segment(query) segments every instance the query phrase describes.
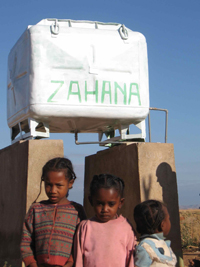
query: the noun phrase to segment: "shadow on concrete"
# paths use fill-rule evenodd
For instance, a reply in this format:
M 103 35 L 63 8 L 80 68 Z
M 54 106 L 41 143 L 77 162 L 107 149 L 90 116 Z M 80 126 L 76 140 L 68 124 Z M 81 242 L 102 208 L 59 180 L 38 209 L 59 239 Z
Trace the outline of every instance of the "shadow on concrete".
M 176 178 L 176 173 L 172 171 L 171 167 L 168 163 L 162 162 L 157 168 L 156 172 L 157 180 L 162 188 L 163 201 L 167 206 L 168 211 L 169 213 L 172 226 L 172 230 L 170 231 L 173 231 L 173 226 L 176 225 L 176 216 L 174 216 L 178 210 L 177 211 L 178 205 L 177 185 Z
M 176 255 L 179 263 L 180 256 L 182 259 L 182 253 L 180 249 L 181 247 L 180 226 L 179 211 L 178 196 L 177 185 L 176 172 L 174 172 L 169 164 L 165 162 L 162 162 L 157 168 L 156 172 L 157 180 L 162 188 L 163 201 L 167 206 L 168 211 L 170 216 L 171 225 L 171 229 L 169 235 L 168 233 L 167 239 L 171 240 L 172 244 L 172 248 Z
M 21 255 L 20 248 L 22 229 L 24 218 L 26 211 L 26 195 L 27 179 L 26 181 L 27 173 L 27 160 L 22 160 L 23 155 L 27 151 L 25 146 L 22 145 L 23 149 L 19 151 L 19 145 L 16 143 L 10 147 L 0 150 L 0 174 L 1 172 L 0 181 L 0 247 L 0 266 L 2 267 L 6 264 L 12 267 L 21 267 Z
M 149 175 L 148 179 L 143 179 L 142 183 L 143 189 L 145 200 L 151 199 L 150 198 L 150 193 L 152 186 L 152 177 L 153 176 Z

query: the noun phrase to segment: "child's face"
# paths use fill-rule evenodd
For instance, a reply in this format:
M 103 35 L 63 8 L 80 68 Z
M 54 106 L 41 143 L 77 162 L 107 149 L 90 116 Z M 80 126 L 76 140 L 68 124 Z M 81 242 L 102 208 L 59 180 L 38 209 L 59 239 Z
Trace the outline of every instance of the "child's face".
M 161 226 L 163 234 L 165 237 L 169 234 L 171 227 L 170 217 L 167 209 L 164 205 L 163 208 L 163 210 L 165 214 L 165 219 L 162 221 Z
M 62 171 L 57 172 L 53 171 L 49 171 L 46 176 L 44 182 L 45 180 L 45 190 L 50 202 L 53 204 L 56 204 L 67 203 L 68 201 L 66 197 L 68 190 L 68 189 L 72 188 L 73 183 L 74 181 L 73 180 L 69 181 L 68 177 L 67 179 L 64 172 Z
M 100 188 L 96 193 L 96 195 L 91 198 L 90 197 L 90 202 L 94 208 L 95 214 L 99 221 L 105 223 L 103 222 L 108 222 L 108 221 L 116 218 L 116 215 L 119 208 L 123 205 L 124 199 L 125 198 L 121 198 L 118 192 L 113 188 L 108 189 L 104 188 Z

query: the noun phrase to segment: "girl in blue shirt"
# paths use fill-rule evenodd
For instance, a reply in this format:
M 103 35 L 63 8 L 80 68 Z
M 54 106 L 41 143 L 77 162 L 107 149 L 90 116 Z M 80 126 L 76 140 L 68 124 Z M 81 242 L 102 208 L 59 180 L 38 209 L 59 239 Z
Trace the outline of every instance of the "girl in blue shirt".
M 170 217 L 166 205 L 156 200 L 147 200 L 137 205 L 134 210 L 134 217 L 136 224 L 138 233 L 141 233 L 140 241 L 139 245 L 136 247 L 135 264 L 136 267 L 153 267 L 176 266 L 176 257 L 172 250 L 170 246 L 172 242 L 164 240 L 168 234 L 171 228 Z

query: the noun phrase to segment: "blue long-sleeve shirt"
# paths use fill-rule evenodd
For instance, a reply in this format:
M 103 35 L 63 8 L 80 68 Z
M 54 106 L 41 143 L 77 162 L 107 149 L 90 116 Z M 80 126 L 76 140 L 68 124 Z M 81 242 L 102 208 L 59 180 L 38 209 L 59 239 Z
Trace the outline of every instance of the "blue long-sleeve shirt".
M 163 233 L 159 233 L 155 234 L 149 235 L 144 235 L 140 238 L 141 240 L 138 246 L 136 247 L 135 264 L 137 267 L 164 266 L 175 266 L 177 261 L 175 255 L 171 249 L 170 244 L 171 246 L 171 241 L 167 240 L 163 240 L 165 239 L 163 235 Z

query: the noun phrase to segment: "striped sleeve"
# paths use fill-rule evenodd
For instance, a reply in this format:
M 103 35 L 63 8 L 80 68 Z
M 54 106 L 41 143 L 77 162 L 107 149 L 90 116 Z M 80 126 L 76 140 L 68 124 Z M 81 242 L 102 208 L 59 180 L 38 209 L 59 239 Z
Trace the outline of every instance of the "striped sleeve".
M 25 220 L 23 226 L 23 230 L 21 244 L 21 250 L 22 258 L 26 266 L 30 265 L 32 263 L 36 263 L 36 261 L 34 255 L 35 248 L 34 243 L 34 229 L 33 225 L 34 219 L 34 209 L 32 205 L 25 218 Z
M 86 220 L 87 218 L 85 211 L 82 205 L 78 203 L 74 202 L 72 202 L 72 204 L 77 211 L 78 212 L 77 225 L 83 220 Z

